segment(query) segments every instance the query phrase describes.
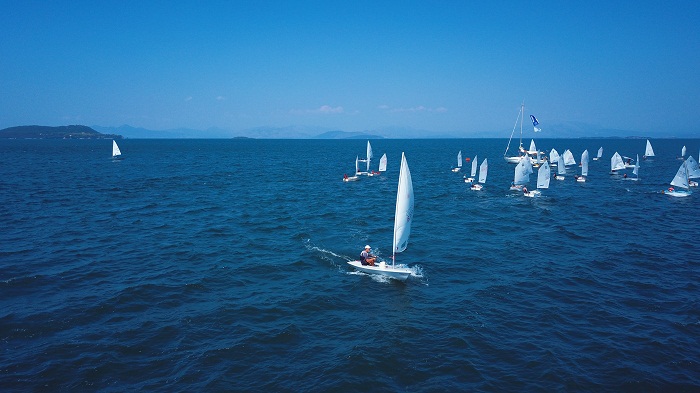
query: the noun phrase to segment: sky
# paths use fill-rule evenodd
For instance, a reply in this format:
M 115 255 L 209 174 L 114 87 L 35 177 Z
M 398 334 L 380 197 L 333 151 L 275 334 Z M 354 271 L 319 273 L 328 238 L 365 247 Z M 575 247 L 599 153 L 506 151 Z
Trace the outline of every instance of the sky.
M 314 127 L 355 132 L 394 127 L 470 136 L 485 131 L 503 131 L 504 137 L 509 135 L 523 101 L 527 115 L 536 114 L 545 137 L 557 137 L 554 125 L 575 122 L 662 136 L 697 132 L 700 101 L 700 2 L 696 1 L 311 1 L 0 1 L 0 128 L 33 124 L 54 126 L 73 124 L 109 126 L 129 125 L 157 130 L 176 128 L 242 130 L 258 127 Z

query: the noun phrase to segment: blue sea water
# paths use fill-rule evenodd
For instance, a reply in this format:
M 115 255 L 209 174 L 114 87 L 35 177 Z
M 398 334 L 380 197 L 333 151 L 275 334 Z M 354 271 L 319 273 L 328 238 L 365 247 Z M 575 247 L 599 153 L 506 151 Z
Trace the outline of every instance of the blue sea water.
M 609 176 L 611 154 L 643 155 L 644 139 L 538 139 L 540 149 L 572 150 L 578 162 L 584 148 L 593 155 L 603 145 L 603 159 L 591 162 L 588 183 L 575 183 L 572 172 L 564 181 L 553 180 L 541 198 L 528 199 L 508 190 L 515 167 L 502 159 L 507 139 L 456 139 L 448 140 L 373 140 L 375 160 L 385 152 L 390 160 L 387 173 L 348 184 L 341 181 L 344 173 L 352 174 L 356 155 L 365 156 L 365 140 L 119 140 L 124 160 L 112 162 L 110 140 L 0 140 L 0 390 L 5 391 L 398 391 L 700 391 L 700 191 L 685 199 L 662 194 L 682 162 L 676 158 L 684 144 L 696 156 L 700 140 L 652 140 L 657 157 L 641 163 L 639 183 Z M 410 243 L 396 261 L 413 267 L 416 273 L 405 283 L 355 272 L 348 265 L 368 243 L 384 258 L 390 255 L 399 161 L 403 150 L 411 168 L 416 202 Z M 489 158 L 489 175 L 483 192 L 474 192 L 451 170 L 460 149 L 465 157 Z

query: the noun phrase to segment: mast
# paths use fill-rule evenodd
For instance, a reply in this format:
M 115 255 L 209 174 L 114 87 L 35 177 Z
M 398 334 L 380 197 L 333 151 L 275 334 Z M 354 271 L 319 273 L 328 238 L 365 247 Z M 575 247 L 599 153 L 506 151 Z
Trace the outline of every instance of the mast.
M 524 108 L 524 100 L 521 105 L 520 118 L 520 142 L 519 153 L 523 146 L 522 143 L 523 126 Z

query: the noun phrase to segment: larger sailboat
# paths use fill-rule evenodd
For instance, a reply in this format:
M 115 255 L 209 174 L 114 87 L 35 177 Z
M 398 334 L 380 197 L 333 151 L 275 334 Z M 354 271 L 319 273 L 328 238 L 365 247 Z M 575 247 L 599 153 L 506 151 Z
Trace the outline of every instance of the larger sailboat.
M 688 174 L 687 161 L 684 161 L 679 168 L 676 174 L 673 179 L 670 183 L 673 186 L 661 192 L 675 197 L 686 197 L 691 195 L 692 193 L 690 190 Z M 674 188 L 674 186 L 682 189 L 680 190 Z
M 392 263 L 390 265 L 383 261 L 376 265 L 362 265 L 361 261 L 357 260 L 348 262 L 351 266 L 360 271 L 370 274 L 378 274 L 402 281 L 405 281 L 412 272 L 412 269 L 400 265 L 396 267 L 395 262 L 396 254 L 404 251 L 407 247 L 410 234 L 414 208 L 414 198 L 411 175 L 404 153 L 402 153 L 402 158 L 399 177 L 395 212 L 394 231 L 392 253 Z
M 504 153 L 504 158 L 507 162 L 516 164 L 519 163 L 522 156 L 526 155 L 526 151 L 523 147 L 522 141 L 523 129 L 524 103 L 521 104 L 521 108 L 516 119 L 508 144 Z M 520 137 L 518 150 L 518 154 L 515 156 L 508 156 L 508 153 L 513 136 L 516 128 L 518 124 L 520 121 Z

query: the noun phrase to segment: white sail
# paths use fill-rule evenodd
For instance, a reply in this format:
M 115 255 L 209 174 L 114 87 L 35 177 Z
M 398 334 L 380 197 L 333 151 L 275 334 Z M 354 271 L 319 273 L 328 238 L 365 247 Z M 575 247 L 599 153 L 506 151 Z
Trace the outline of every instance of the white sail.
M 460 150 L 457 156 L 457 167 L 461 168 L 462 166 L 462 155 L 461 150 Z
M 567 165 L 575 165 L 576 163 L 574 158 L 573 155 L 569 149 L 565 150 L 563 154 L 564 158 L 564 164 Z
M 639 158 L 637 153 L 636 159 L 637 157 L 637 161 L 635 163 L 633 171 L 633 174 L 637 175 L 637 179 L 638 178 L 638 174 L 640 166 L 639 163 Z
M 479 183 L 484 183 L 486 182 L 488 167 L 487 159 L 484 159 L 484 160 L 480 166 L 479 171 Z
M 618 152 L 614 152 L 616 153 L 611 157 L 611 171 L 615 171 L 625 169 L 626 167 L 621 156 L 620 156 Z
M 685 144 L 682 148 L 681 155 L 681 157 L 684 157 L 686 153 L 686 147 Z
M 700 166 L 696 160 L 691 156 L 690 155 L 686 161 L 687 170 L 688 174 L 688 178 L 692 179 L 699 178 L 700 178 Z
M 537 186 L 538 189 L 545 189 L 549 188 L 550 181 L 551 177 L 551 172 L 550 168 L 549 163 L 545 161 L 540 167 L 538 171 Z
M 379 168 L 379 172 L 384 172 L 386 171 L 387 161 L 387 157 L 385 153 L 380 159 Z
M 601 147 L 598 149 L 597 156 L 596 158 L 599 159 L 602 157 L 603 151 L 603 147 Z
M 537 153 L 536 145 L 535 144 L 534 139 L 531 139 L 530 147 L 528 153 L 533 154 Z
M 370 168 L 370 162 L 372 157 L 373 159 L 373 155 L 371 145 L 369 140 L 367 143 L 366 161 L 367 163 L 367 172 L 369 172 Z
M 356 175 L 359 171 L 359 158 L 360 157 L 356 156 Z
M 582 176 L 587 176 L 588 174 L 589 154 L 587 149 L 582 153 L 581 160 L 581 172 Z
M 646 147 L 644 156 L 647 157 L 653 157 L 655 156 L 654 151 L 651 144 L 649 140 L 647 139 L 646 143 Z
M 566 173 L 566 169 L 563 156 L 559 156 L 558 160 L 557 171 L 558 175 L 565 175 Z
M 112 157 L 117 157 L 121 155 L 122 154 L 115 140 L 113 140 L 113 148 Z
M 476 175 L 477 168 L 478 162 L 478 155 L 476 155 L 473 160 L 472 163 L 471 173 L 471 177 L 474 178 Z
M 527 170 L 527 167 L 525 163 L 528 160 L 524 157 L 516 166 L 514 170 L 514 184 L 518 185 L 525 184 L 529 181 L 529 174 Z
M 559 159 L 559 154 L 557 150 L 553 148 L 550 152 L 549 159 L 550 162 L 553 163 L 557 163 Z
M 399 177 L 396 202 L 393 243 L 393 254 L 400 253 L 406 249 L 410 235 L 412 219 L 414 208 L 414 199 L 411 175 L 404 153 L 402 151 L 402 158 Z
M 688 190 L 689 186 L 686 161 L 684 161 L 681 165 L 677 173 L 673 179 L 670 184 L 674 186 L 684 188 Z

